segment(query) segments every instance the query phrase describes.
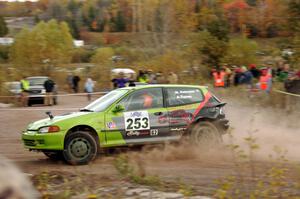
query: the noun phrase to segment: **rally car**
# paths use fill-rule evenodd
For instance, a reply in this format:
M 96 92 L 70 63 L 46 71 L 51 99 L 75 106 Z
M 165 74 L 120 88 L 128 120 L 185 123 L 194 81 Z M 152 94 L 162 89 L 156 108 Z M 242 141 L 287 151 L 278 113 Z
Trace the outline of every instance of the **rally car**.
M 58 116 L 54 116 L 48 111 L 49 118 L 30 123 L 27 128 L 22 134 L 22 139 L 25 146 L 28 150 L 40 151 L 52 159 L 63 157 L 65 161 L 71 164 L 86 164 L 95 158 L 97 154 L 100 150 L 115 147 L 161 143 L 176 141 L 186 138 L 193 143 L 198 144 L 204 144 L 211 141 L 217 145 L 221 140 L 228 127 L 228 122 L 223 111 L 224 104 L 205 87 L 186 85 L 146 85 L 137 87 L 128 87 L 114 90 L 101 97 L 79 111 Z

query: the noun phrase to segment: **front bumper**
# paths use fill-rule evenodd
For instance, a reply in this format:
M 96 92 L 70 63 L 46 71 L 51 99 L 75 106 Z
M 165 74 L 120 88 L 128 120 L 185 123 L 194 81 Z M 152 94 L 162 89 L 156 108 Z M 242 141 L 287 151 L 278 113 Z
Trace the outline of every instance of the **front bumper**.
M 25 147 L 25 148 L 33 150 L 63 150 L 64 148 L 64 133 L 58 132 L 59 133 L 54 133 L 38 134 L 37 132 L 33 132 L 27 131 L 22 134 L 22 140 Z

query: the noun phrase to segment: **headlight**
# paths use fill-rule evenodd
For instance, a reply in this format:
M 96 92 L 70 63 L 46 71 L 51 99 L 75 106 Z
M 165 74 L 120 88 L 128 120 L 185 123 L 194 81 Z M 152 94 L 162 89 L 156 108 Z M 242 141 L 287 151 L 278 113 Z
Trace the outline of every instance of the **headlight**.
M 47 126 L 45 127 L 41 127 L 38 132 L 42 134 L 46 133 L 50 133 L 59 132 L 60 130 L 61 129 L 57 126 Z
M 224 108 L 225 107 L 221 107 L 220 110 L 220 115 L 225 115 Z
M 41 91 L 41 94 L 45 94 L 46 92 L 45 88 L 44 90 L 43 88 Z

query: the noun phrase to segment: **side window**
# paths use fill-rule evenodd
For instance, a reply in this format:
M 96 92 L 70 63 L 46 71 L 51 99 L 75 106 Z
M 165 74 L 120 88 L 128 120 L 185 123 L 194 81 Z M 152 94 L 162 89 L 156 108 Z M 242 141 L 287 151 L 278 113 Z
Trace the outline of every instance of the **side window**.
M 167 88 L 167 105 L 170 106 L 178 106 L 187 104 L 191 104 L 203 101 L 204 99 L 203 95 L 200 89 L 196 88 L 186 88 L 182 87 L 180 88 Z
M 123 105 L 125 109 L 125 111 L 129 111 L 146 109 L 157 108 L 162 108 L 163 106 L 163 98 L 162 89 L 160 88 L 147 88 L 149 89 L 144 89 L 135 91 L 124 98 L 123 98 L 119 104 Z

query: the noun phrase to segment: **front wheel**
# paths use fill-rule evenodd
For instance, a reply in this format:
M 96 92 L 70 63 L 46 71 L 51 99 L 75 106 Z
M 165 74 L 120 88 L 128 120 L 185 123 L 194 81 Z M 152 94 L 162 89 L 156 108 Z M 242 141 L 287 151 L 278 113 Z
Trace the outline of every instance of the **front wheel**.
M 81 165 L 86 164 L 93 160 L 96 157 L 97 153 L 97 144 L 93 136 L 87 132 L 81 131 L 76 131 L 67 136 L 65 140 L 65 144 L 63 153 L 64 159 L 65 159 L 67 163 L 74 165 Z
M 221 134 L 218 129 L 212 122 L 204 121 L 203 122 L 199 122 L 192 126 L 190 130 L 190 141 L 194 144 L 196 144 L 200 146 L 208 147 L 212 147 L 220 144 L 221 142 L 222 144 L 222 138 Z

